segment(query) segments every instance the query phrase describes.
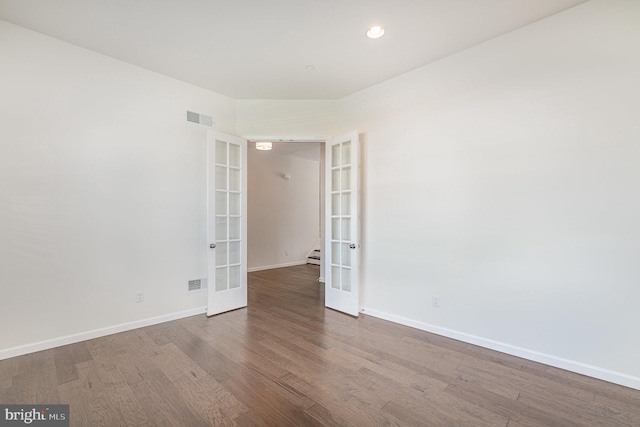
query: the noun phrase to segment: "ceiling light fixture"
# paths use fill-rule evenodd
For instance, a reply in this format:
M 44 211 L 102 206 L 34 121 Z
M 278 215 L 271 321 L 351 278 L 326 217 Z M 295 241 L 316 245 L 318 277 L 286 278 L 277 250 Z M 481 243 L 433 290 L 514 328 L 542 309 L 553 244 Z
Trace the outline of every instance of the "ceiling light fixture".
M 263 151 L 271 150 L 272 148 L 272 143 L 270 142 L 256 142 L 256 149 Z
M 385 31 L 383 27 L 379 26 L 371 26 L 366 33 L 367 37 L 372 38 L 370 39 L 375 39 L 379 38 L 383 36 Z

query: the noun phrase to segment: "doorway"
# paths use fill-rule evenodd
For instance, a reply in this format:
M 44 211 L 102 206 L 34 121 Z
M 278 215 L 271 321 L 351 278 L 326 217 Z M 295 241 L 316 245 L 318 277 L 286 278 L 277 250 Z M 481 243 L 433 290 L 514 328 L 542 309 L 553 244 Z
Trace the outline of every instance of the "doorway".
M 256 141 L 249 141 L 248 149 L 248 271 L 251 272 L 306 264 L 309 256 L 314 250 L 321 250 L 322 244 L 324 198 L 323 194 L 324 180 L 323 168 L 324 160 L 324 143 L 317 141 L 280 141 L 272 143 L 272 149 L 267 151 L 256 149 Z M 322 282 L 322 274 L 318 275 Z

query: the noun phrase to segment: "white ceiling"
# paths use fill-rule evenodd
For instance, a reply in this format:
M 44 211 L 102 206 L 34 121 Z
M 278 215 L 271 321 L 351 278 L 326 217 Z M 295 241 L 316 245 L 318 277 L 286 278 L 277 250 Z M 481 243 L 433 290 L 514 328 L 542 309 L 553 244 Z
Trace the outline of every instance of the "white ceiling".
M 0 18 L 68 42 L 237 99 L 337 99 L 582 3 L 587 0 L 82 0 L 0 0 Z M 366 29 L 375 23 L 384 26 L 387 33 L 380 40 L 370 40 L 365 35 Z M 314 65 L 315 71 L 307 71 L 307 65 Z

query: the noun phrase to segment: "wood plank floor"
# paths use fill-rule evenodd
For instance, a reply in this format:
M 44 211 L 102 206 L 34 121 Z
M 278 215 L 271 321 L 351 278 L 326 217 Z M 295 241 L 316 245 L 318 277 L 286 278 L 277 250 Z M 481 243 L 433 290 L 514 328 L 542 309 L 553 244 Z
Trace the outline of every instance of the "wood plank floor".
M 318 425 L 361 426 L 640 426 L 640 392 L 369 317 L 352 318 L 323 307 L 323 291 L 317 280 L 319 267 L 308 265 L 249 274 L 249 308 L 209 318 L 201 315 L 1 361 L 0 362 L 0 403 L 69 403 L 72 426 L 314 426 Z

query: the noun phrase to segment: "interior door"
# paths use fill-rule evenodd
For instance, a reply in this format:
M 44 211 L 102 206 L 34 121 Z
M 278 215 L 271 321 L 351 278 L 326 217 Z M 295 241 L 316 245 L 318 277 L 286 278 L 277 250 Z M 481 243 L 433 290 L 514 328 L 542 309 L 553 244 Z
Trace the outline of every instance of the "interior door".
M 357 131 L 348 134 L 331 139 L 326 142 L 325 161 L 326 198 L 325 209 L 325 248 L 324 252 L 326 261 L 325 286 L 325 306 L 355 316 L 359 313 L 359 269 L 360 265 L 359 218 L 359 169 L 359 141 Z
M 247 140 L 231 135 L 210 131 L 207 135 L 207 221 L 208 253 L 207 257 L 208 269 L 208 297 L 207 316 L 213 315 L 247 306 L 247 223 L 246 219 L 247 195 Z

